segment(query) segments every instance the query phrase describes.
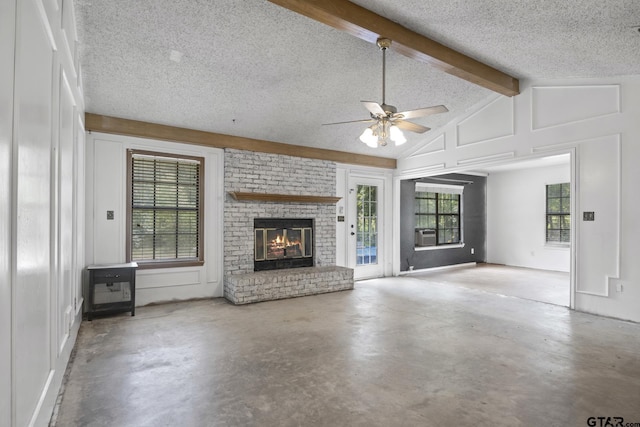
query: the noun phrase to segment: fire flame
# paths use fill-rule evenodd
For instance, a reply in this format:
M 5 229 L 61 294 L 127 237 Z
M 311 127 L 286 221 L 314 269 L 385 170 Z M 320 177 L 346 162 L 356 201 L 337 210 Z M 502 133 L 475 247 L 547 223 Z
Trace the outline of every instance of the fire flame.
M 274 238 L 271 242 L 271 246 L 278 248 L 288 247 L 290 246 L 301 245 L 301 244 L 300 240 L 293 240 L 285 239 L 283 235 L 277 234 L 275 240 Z

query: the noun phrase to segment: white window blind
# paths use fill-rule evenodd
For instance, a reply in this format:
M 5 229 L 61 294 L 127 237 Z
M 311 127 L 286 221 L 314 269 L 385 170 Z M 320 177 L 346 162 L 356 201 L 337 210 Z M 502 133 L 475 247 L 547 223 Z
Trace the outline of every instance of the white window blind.
M 168 261 L 197 260 L 201 258 L 201 202 L 201 161 L 196 160 L 134 153 L 131 158 L 131 219 L 131 248 L 130 257 L 132 261 Z
M 443 194 L 456 194 L 463 195 L 464 186 L 453 185 L 443 184 L 435 184 L 419 182 L 416 182 L 415 186 L 415 191 L 418 192 L 445 193 Z

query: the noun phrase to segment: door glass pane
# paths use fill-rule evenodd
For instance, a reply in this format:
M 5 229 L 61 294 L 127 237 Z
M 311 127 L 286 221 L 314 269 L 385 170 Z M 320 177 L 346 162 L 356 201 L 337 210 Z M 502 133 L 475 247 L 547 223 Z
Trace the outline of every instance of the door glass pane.
M 377 186 L 358 185 L 357 198 L 357 230 L 356 265 L 366 265 L 377 264 L 377 251 L 378 247 L 377 232 L 377 222 L 378 218 L 377 211 Z

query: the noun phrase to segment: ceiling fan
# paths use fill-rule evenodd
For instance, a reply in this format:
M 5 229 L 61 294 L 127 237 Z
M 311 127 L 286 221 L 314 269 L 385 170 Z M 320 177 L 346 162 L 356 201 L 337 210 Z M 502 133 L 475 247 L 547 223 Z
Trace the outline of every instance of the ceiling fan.
M 401 130 L 405 130 L 417 133 L 423 133 L 431 129 L 430 128 L 405 120 L 409 119 L 447 112 L 448 110 L 445 106 L 441 105 L 400 112 L 398 112 L 396 107 L 385 103 L 386 52 L 391 45 L 391 40 L 386 38 L 379 38 L 376 43 L 383 53 L 382 82 L 382 104 L 369 101 L 361 101 L 365 108 L 369 111 L 371 118 L 369 119 L 330 123 L 323 125 L 331 125 L 353 123 L 369 123 L 373 122 L 373 124 L 365 129 L 359 139 L 370 147 L 375 148 L 379 146 L 386 146 L 389 139 L 397 145 L 405 144 L 406 140 Z

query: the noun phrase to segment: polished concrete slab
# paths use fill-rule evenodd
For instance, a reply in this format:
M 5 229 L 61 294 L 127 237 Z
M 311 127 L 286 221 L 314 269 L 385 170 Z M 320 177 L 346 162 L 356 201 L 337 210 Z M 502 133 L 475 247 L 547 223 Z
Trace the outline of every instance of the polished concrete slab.
M 436 269 L 412 272 L 410 276 L 432 283 L 439 283 L 480 290 L 507 296 L 513 296 L 553 304 L 570 306 L 570 277 L 568 272 L 561 272 L 483 263 L 476 266 L 464 266 L 447 269 Z
M 124 315 L 83 322 L 55 426 L 509 426 L 586 426 L 589 417 L 624 417 L 625 422 L 640 422 L 640 325 L 576 312 L 563 307 L 406 277 L 358 281 L 355 290 L 234 307 L 221 299 L 177 303 L 139 308 L 134 318 Z

